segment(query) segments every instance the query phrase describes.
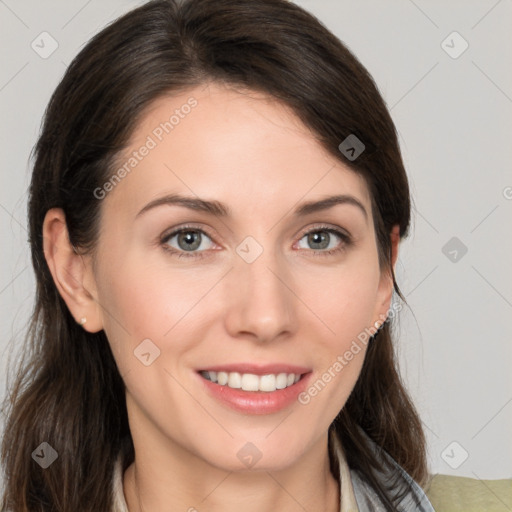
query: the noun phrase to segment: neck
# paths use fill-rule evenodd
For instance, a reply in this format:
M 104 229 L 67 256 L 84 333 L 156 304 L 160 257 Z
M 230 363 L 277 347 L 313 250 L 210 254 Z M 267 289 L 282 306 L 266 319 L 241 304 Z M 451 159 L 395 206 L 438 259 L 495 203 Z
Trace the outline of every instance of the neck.
M 125 471 L 123 481 L 124 492 L 129 512 L 156 512 L 172 510 L 181 510 L 189 512 L 198 512 L 205 510 L 212 512 L 257 512 L 277 509 L 284 512 L 301 512 L 305 510 L 333 512 L 339 512 L 339 484 L 330 471 L 326 442 L 323 457 L 307 455 L 290 468 L 277 471 L 255 471 L 240 473 L 225 471 L 206 464 L 201 470 L 195 469 L 196 478 L 190 478 L 190 468 L 183 468 L 183 462 L 170 459 L 167 467 L 153 464 L 145 451 L 136 454 L 136 459 Z M 177 466 L 182 471 L 174 471 Z

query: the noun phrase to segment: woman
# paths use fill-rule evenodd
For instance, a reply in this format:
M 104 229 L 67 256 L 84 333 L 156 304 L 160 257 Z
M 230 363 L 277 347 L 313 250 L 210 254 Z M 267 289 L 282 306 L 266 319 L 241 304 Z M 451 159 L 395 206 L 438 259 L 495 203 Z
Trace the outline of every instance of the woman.
M 390 324 L 401 304 L 392 303 L 394 289 L 401 296 L 393 271 L 400 239 L 407 235 L 410 217 L 409 189 L 393 123 L 371 76 L 343 44 L 312 16 L 286 0 L 162 0 L 150 2 L 120 18 L 93 38 L 72 63 L 50 101 L 37 147 L 29 201 L 30 244 L 37 281 L 36 306 L 30 329 L 29 359 L 12 390 L 2 453 L 6 482 L 2 511 L 48 511 L 271 510 L 433 510 L 421 488 L 428 476 L 421 422 L 401 382 L 393 354 Z

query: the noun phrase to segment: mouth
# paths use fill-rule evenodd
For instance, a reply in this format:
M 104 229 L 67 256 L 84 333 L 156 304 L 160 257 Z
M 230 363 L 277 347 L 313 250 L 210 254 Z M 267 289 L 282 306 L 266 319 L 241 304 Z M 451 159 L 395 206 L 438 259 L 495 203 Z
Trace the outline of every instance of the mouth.
M 293 405 L 297 400 L 297 396 L 305 389 L 313 374 L 311 368 L 281 363 L 271 364 L 236 363 L 201 368 L 196 370 L 198 377 L 204 385 L 204 390 L 213 398 L 228 407 L 244 414 L 262 415 L 275 413 Z
M 260 375 L 253 373 L 246 373 L 222 371 L 209 371 L 203 370 L 198 373 L 205 379 L 218 385 L 249 392 L 273 392 L 291 387 L 298 382 L 307 373 L 287 373 L 283 372 L 277 373 L 271 373 Z

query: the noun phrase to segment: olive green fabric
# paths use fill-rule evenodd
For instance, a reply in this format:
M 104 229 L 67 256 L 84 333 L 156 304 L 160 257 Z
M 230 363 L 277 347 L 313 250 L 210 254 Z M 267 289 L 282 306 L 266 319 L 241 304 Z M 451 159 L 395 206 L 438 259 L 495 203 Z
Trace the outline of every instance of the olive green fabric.
M 440 474 L 435 474 L 425 488 L 425 492 L 436 512 L 503 512 L 512 511 L 512 479 L 494 480 L 482 480 L 475 478 L 460 477 Z

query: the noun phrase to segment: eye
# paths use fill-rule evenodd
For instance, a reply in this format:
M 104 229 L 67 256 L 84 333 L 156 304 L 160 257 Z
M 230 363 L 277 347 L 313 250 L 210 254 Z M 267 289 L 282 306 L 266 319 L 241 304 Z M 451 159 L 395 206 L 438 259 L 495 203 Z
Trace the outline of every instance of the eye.
M 180 257 L 193 257 L 202 256 L 202 254 L 196 254 L 212 248 L 213 243 L 211 239 L 203 230 L 192 227 L 183 227 L 164 236 L 161 242 L 164 248 L 172 253 L 176 254 Z
M 214 244 L 211 237 L 203 230 L 193 226 L 183 226 L 162 237 L 160 242 L 164 250 L 170 252 L 172 256 L 191 258 L 201 258 L 208 255 L 208 249 L 212 249 Z M 342 251 L 348 248 L 352 241 L 351 237 L 346 233 L 340 230 L 327 226 L 320 226 L 303 234 L 299 240 L 296 248 L 309 250 L 314 256 L 328 256 Z
M 345 249 L 351 242 L 350 236 L 339 230 L 329 227 L 319 227 L 306 233 L 305 233 L 299 241 L 298 246 L 299 249 L 312 249 L 320 255 L 329 255 Z

